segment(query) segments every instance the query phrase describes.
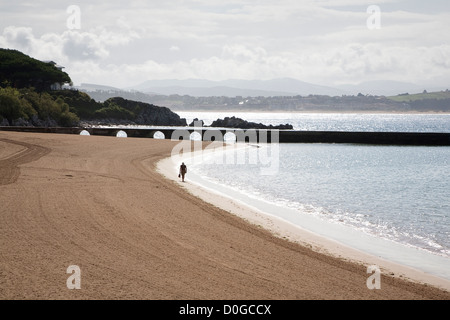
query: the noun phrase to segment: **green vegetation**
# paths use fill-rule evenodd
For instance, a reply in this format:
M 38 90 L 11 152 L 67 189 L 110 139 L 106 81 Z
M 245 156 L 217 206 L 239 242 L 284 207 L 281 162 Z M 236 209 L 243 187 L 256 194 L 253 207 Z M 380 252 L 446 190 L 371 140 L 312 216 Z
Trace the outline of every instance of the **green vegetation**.
M 445 91 L 437 92 L 433 92 L 429 93 L 425 91 L 420 94 L 409 94 L 407 93 L 398 95 L 393 97 L 389 97 L 388 99 L 394 102 L 401 103 L 408 105 L 412 110 L 418 111 L 449 112 L 450 110 L 450 94 L 449 89 Z
M 80 121 L 76 114 L 70 112 L 69 107 L 62 99 L 53 99 L 49 93 L 45 92 L 38 93 L 34 89 L 30 88 L 18 89 L 8 87 L 6 88 L 0 88 L 0 116 L 2 117 L 1 122 L 4 118 L 11 124 L 12 124 L 19 119 L 38 125 L 47 122 L 55 121 L 58 125 L 65 126 L 71 126 L 75 125 Z
M 437 92 L 433 92 L 429 93 L 425 92 L 416 94 L 410 94 L 406 93 L 395 96 L 388 97 L 390 100 L 398 102 L 410 102 L 422 100 L 437 100 L 450 99 L 450 91 L 446 90 L 446 91 Z
M 69 105 L 61 99 L 54 99 L 49 93 L 52 85 L 56 84 L 60 85 L 71 82 L 70 78 L 67 74 L 56 67 L 54 63 L 46 63 L 32 58 L 16 50 L 0 49 L 0 122 L 7 120 L 9 124 L 13 124 L 17 122 L 38 125 L 44 125 L 52 123 L 63 126 L 69 126 L 76 125 L 79 121 L 78 116 L 69 110 Z
M 20 119 L 32 125 L 42 126 L 47 126 L 51 124 L 63 126 L 74 126 L 78 124 L 80 119 L 89 120 L 102 120 L 109 119 L 134 121 L 145 108 L 137 106 L 140 104 L 146 106 L 151 106 L 143 103 L 138 103 L 134 104 L 130 101 L 119 98 L 113 98 L 109 99 L 103 103 L 99 103 L 92 99 L 85 93 L 74 90 L 63 90 L 43 92 L 38 92 L 33 88 L 23 88 L 19 89 L 10 87 L 0 88 L 0 123 L 6 119 L 10 125 L 14 124 Z
M 95 116 L 99 118 L 108 118 L 108 117 L 116 119 L 120 119 L 133 120 L 136 116 L 134 113 L 112 102 L 111 102 L 104 107 L 100 109 L 95 112 Z
M 75 125 L 80 121 L 77 115 L 69 110 L 69 105 L 65 103 L 63 99 L 58 98 L 54 99 L 50 94 L 46 92 L 42 93 L 38 93 L 32 89 L 22 89 L 21 92 L 25 100 L 31 104 L 32 108 L 37 112 L 38 118 L 44 120 L 48 119 L 52 119 L 56 121 L 58 125 L 65 126 L 71 126 Z
M 11 123 L 15 120 L 22 118 L 27 120 L 37 113 L 31 106 L 29 102 L 23 98 L 23 97 L 17 89 L 9 88 L 0 88 L 0 112 L 1 120 L 6 119 Z
M 327 96 L 322 95 L 296 96 L 244 97 L 240 96 L 235 97 L 219 96 L 197 97 L 185 95 L 159 95 L 117 90 L 98 90 L 87 92 L 90 96 L 99 101 L 103 101 L 109 98 L 119 96 L 129 99 L 159 105 L 165 105 L 174 110 L 185 111 L 230 111 L 243 112 L 247 111 L 258 112 L 264 111 L 281 112 L 393 112 L 450 112 L 450 92 L 436 92 L 424 94 L 410 95 L 405 94 L 393 97 L 377 96 L 358 94 L 359 95 Z
M 34 59 L 16 50 L 0 49 L 0 125 L 6 125 L 63 126 L 74 126 L 79 124 L 80 120 L 100 120 L 108 122 L 120 121 L 135 122 L 140 124 L 185 125 L 185 121 L 168 109 L 145 103 L 132 101 L 121 98 L 112 98 L 102 103 L 96 102 L 88 94 L 74 90 L 50 90 L 71 82 L 70 77 L 53 63 L 47 63 Z
M 60 90 L 50 92 L 54 99 L 61 100 L 70 106 L 70 111 L 76 113 L 81 118 L 85 120 L 113 119 L 130 120 L 132 121 L 136 119 L 143 110 L 150 105 L 145 103 L 138 102 L 122 99 L 124 98 L 111 98 L 102 103 L 95 101 L 86 93 L 75 90 Z
M 64 72 L 59 69 L 53 64 L 40 61 L 32 58 L 16 50 L 0 49 L 0 86 L 5 87 L 23 88 L 30 87 L 34 87 L 38 92 L 50 90 L 51 86 L 56 83 L 61 84 L 71 83 L 71 80 L 67 73 Z
M 50 94 L 55 100 L 61 100 L 65 102 L 69 107 L 69 111 L 70 111 L 76 114 L 82 119 L 95 119 L 95 112 L 103 107 L 103 104 L 98 103 L 87 94 L 85 93 L 73 90 L 60 90 L 58 91 L 51 91 Z

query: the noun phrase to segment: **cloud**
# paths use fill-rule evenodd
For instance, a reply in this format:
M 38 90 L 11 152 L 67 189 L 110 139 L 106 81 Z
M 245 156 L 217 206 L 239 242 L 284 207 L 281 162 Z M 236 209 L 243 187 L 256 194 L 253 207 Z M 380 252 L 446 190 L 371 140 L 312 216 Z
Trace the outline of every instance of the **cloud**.
M 277 50 L 239 43 L 224 44 L 218 54 L 201 58 L 181 59 L 165 62 L 149 59 L 140 62 L 123 59 L 118 63 L 107 63 L 109 57 L 112 53 L 115 46 L 126 46 L 131 40 L 125 37 L 118 36 L 105 32 L 94 33 L 73 31 L 65 31 L 60 35 L 51 33 L 36 37 L 31 28 L 15 27 L 7 27 L 0 37 L 0 46 L 23 49 L 25 53 L 42 60 L 53 60 L 65 66 L 75 84 L 84 82 L 108 84 L 120 87 L 126 87 L 149 79 L 184 78 L 201 78 L 223 80 L 231 78 L 254 79 L 266 79 L 282 77 L 291 77 L 317 83 L 328 83 L 333 84 L 388 79 L 411 82 L 422 80 L 446 77 L 450 71 L 450 45 L 420 46 L 414 47 L 395 45 L 380 45 L 376 42 L 372 43 L 351 42 L 338 44 L 318 50 L 318 45 L 309 46 L 304 45 L 302 50 Z M 168 50 L 178 53 L 180 49 L 175 45 Z
M 108 57 L 109 51 L 105 48 L 104 44 L 100 41 L 99 37 L 93 34 L 89 33 L 82 33 L 78 32 L 68 31 L 63 34 L 62 39 L 63 46 L 62 50 L 65 56 L 71 60 L 97 60 Z
M 32 46 L 34 37 L 32 33 L 32 28 L 26 27 L 17 27 L 11 26 L 5 28 L 3 34 L 3 43 L 11 44 L 15 47 L 25 50 L 29 50 Z
M 317 83 L 326 83 L 330 79 L 334 79 L 334 84 L 349 83 L 372 80 L 387 80 L 392 79 L 409 82 L 414 82 L 417 74 L 422 74 L 422 80 L 432 79 L 436 77 L 443 77 L 448 74 L 449 64 L 446 58 L 450 50 L 450 46 L 441 46 L 430 48 L 421 48 L 412 53 L 407 49 L 400 47 L 381 48 L 371 45 L 349 44 L 328 52 L 300 55 L 290 53 L 271 55 L 260 48 L 255 49 L 233 46 L 224 48 L 224 55 L 185 61 L 178 60 L 171 63 L 161 63 L 151 59 L 139 64 L 110 65 L 102 67 L 94 61 L 89 64 L 77 64 L 75 73 L 80 82 L 90 82 L 106 78 L 115 80 L 111 85 L 125 87 L 142 82 L 149 79 L 186 78 L 201 78 L 223 80 L 231 78 L 252 79 L 268 79 L 282 77 L 291 77 Z
M 269 1 L 232 0 L 225 2 L 217 0 L 178 0 L 166 2 L 131 0 L 125 5 L 119 1 L 96 3 L 80 0 L 81 30 L 68 30 L 66 26 L 66 5 L 49 0 L 32 2 L 32 7 L 11 3 L 4 12 L 0 24 L 0 46 L 18 49 L 41 60 L 53 60 L 64 65 L 75 83 L 92 82 L 117 86 L 128 86 L 149 79 L 180 78 L 203 78 L 221 80 L 230 78 L 263 79 L 278 77 L 291 77 L 307 81 L 326 84 L 384 79 L 417 82 L 427 79 L 450 79 L 449 61 L 449 39 L 450 16 L 447 9 L 437 13 L 422 13 L 413 6 L 408 6 L 409 1 L 383 0 L 375 2 L 381 7 L 381 29 L 370 31 L 365 23 L 369 16 L 365 9 L 374 2 L 367 0 L 340 0 L 336 1 L 312 0 L 303 1 L 291 0 Z M 405 9 L 386 10 L 393 7 Z
M 320 6 L 346 7 L 351 6 L 364 6 L 377 5 L 389 3 L 397 3 L 405 1 L 403 0 L 376 0 L 378 1 L 370 0 L 316 0 L 316 4 Z
M 82 60 L 95 60 L 106 59 L 110 54 L 112 48 L 119 46 L 125 46 L 135 39 L 140 37 L 132 32 L 123 33 L 119 32 L 114 32 L 101 27 L 89 32 L 83 32 L 76 30 L 66 30 L 60 34 L 52 33 L 46 33 L 40 36 L 35 36 L 32 28 L 10 26 L 5 28 L 0 36 L 0 46 L 14 48 L 25 51 L 28 54 L 41 58 L 51 55 L 55 56 L 54 59 L 61 59 L 68 62 Z

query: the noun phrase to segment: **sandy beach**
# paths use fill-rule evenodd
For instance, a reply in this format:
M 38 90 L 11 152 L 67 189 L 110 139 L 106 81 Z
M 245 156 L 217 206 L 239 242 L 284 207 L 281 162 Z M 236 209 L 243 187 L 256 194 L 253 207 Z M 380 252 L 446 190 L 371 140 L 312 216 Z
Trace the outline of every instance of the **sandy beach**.
M 189 183 L 183 184 L 176 179 L 177 171 L 170 180 L 171 167 L 167 162 L 158 168 L 156 164 L 169 156 L 177 142 L 149 139 L 8 132 L 0 132 L 0 299 L 253 299 L 446 299 L 450 299 L 450 286 L 448 281 L 356 252 L 266 217 L 225 199 L 220 199 Z M 369 290 L 366 284 L 368 278 L 367 267 L 373 264 L 381 266 L 381 289 Z M 66 284 L 68 277 L 67 268 L 72 265 L 80 266 L 81 274 L 81 290 L 69 290 Z

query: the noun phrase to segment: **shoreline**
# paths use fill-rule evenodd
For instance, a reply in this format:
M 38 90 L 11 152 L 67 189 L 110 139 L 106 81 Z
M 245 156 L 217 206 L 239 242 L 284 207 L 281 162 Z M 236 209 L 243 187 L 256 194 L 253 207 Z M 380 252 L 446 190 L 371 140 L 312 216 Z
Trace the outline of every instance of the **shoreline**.
M 157 171 L 156 164 L 171 155 L 178 142 L 164 140 L 44 133 L 0 132 L 0 204 L 0 257 L 0 300 L 50 300 L 54 299 L 75 300 L 120 299 L 179 300 L 383 300 L 450 300 L 450 291 L 442 288 L 407 280 L 405 276 L 395 276 L 382 272 L 381 290 L 370 290 L 366 284 L 368 279 L 367 266 L 320 253 L 318 249 L 289 241 L 247 221 L 193 195 L 173 180 L 178 175 L 177 171 L 170 180 Z M 79 266 L 81 273 L 81 290 L 70 290 L 67 286 L 68 266 Z
M 410 114 L 417 115 L 450 115 L 450 112 L 446 111 L 392 111 L 384 110 L 377 111 L 373 110 L 363 111 L 345 111 L 325 110 L 291 111 L 287 110 L 287 111 L 282 110 L 278 111 L 260 110 L 256 110 L 238 109 L 236 110 L 226 111 L 226 113 L 234 113 L 232 112 L 241 113 L 260 113 L 267 114 L 276 113 L 299 114 L 368 114 L 366 115 L 375 114 L 384 114 L 389 115 L 393 114 L 398 115 L 404 114 L 406 115 Z M 212 113 L 219 113 L 224 111 L 216 110 L 180 110 L 170 109 L 176 113 L 181 112 L 186 113 L 190 112 L 195 113 L 195 112 Z
M 362 250 L 351 247 L 331 238 L 321 235 L 274 215 L 250 205 L 240 200 L 234 199 L 225 193 L 207 187 L 197 181 L 191 182 L 187 178 L 186 183 L 179 182 L 180 187 L 202 200 L 218 207 L 256 226 L 267 230 L 277 237 L 302 245 L 316 251 L 342 260 L 364 265 L 366 266 L 375 265 L 379 266 L 382 273 L 396 277 L 406 279 L 420 283 L 425 283 L 450 291 L 450 280 L 424 271 L 365 252 Z M 175 164 L 171 157 L 160 160 L 157 164 L 157 168 L 158 172 L 168 179 L 174 181 Z M 194 158 L 205 153 L 201 149 L 193 152 L 186 154 L 187 158 Z M 212 152 L 215 150 L 208 150 Z

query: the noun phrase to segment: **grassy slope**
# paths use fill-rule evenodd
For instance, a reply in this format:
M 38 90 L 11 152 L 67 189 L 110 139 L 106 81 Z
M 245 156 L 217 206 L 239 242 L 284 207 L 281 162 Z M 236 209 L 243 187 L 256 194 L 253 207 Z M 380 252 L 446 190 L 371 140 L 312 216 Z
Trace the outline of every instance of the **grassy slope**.
M 438 99 L 436 100 L 450 99 L 450 91 L 440 91 L 442 92 L 438 92 L 422 93 L 418 94 L 400 95 L 388 97 L 388 99 L 398 102 L 409 102 L 421 100 Z

